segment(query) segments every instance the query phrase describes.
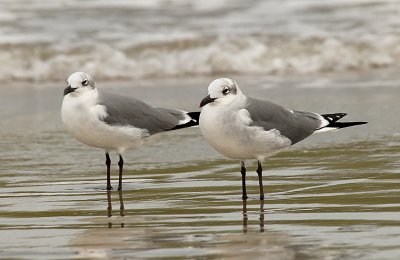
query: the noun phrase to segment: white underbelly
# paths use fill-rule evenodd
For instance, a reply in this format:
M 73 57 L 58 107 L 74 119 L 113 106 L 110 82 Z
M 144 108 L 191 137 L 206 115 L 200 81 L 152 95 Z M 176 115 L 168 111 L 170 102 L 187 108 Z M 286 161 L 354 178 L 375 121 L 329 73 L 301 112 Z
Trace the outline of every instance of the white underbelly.
M 147 132 L 145 130 L 129 126 L 111 126 L 100 120 L 94 111 L 75 111 L 75 114 L 62 108 L 62 120 L 67 131 L 74 137 L 81 142 L 90 146 L 100 148 L 109 151 L 115 150 L 121 153 L 126 150 L 138 147 L 143 144 L 143 139 L 148 136 Z
M 200 118 L 200 128 L 205 139 L 214 149 L 229 158 L 245 160 L 246 159 L 261 159 L 274 155 L 287 147 L 291 144 L 290 140 L 281 135 L 279 131 L 275 130 L 266 131 L 260 127 L 250 126 L 245 124 L 237 117 L 227 118 L 230 116 L 225 114 L 223 118 L 220 117 L 221 113 L 210 112 L 208 109 L 202 111 Z M 214 116 L 219 114 L 219 117 Z

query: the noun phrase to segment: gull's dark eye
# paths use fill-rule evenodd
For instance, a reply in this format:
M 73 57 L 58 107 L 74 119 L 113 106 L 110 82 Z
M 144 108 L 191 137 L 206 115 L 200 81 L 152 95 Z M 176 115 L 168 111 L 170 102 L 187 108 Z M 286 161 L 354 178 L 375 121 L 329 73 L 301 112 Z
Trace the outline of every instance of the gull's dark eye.
M 85 80 L 84 80 L 81 82 L 83 86 L 87 86 L 89 82 L 88 81 L 86 78 Z
M 226 95 L 230 92 L 230 89 L 227 87 L 225 87 L 222 92 L 225 96 Z

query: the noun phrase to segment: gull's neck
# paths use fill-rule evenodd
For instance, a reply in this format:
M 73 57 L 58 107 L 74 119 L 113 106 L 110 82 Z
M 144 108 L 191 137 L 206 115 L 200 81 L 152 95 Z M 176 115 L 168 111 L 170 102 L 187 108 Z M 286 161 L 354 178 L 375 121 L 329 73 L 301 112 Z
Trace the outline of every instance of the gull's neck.
M 88 107 L 96 105 L 98 100 L 99 92 L 98 93 L 97 89 L 92 89 L 92 90 L 81 93 L 78 95 L 74 95 L 74 93 L 72 93 L 68 95 L 64 98 L 64 101 L 67 101 L 74 104 L 78 104 L 82 106 Z

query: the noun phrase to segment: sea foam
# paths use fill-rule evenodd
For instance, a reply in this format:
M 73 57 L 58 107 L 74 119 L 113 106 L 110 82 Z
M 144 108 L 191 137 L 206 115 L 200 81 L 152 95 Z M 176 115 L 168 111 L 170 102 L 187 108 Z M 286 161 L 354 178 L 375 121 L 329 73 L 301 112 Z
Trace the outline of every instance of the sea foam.
M 107 79 L 138 79 L 156 77 L 176 77 L 198 75 L 210 75 L 227 73 L 250 74 L 261 74 L 265 75 L 294 73 L 296 74 L 352 71 L 363 71 L 400 65 L 400 37 L 387 36 L 377 39 L 372 36 L 366 36 L 356 41 L 336 38 L 322 38 L 314 37 L 301 39 L 277 36 L 260 37 L 254 36 L 220 36 L 222 37 L 196 38 L 188 38 L 127 44 L 120 46 L 104 43 L 69 43 L 62 46 L 58 44 L 46 44 L 28 43 L 12 45 L 8 44 L 1 44 L 0 61 L 0 80 L 5 81 L 18 79 L 35 81 L 44 79 L 55 80 L 62 79 L 71 72 L 81 70 L 96 74 L 96 78 Z

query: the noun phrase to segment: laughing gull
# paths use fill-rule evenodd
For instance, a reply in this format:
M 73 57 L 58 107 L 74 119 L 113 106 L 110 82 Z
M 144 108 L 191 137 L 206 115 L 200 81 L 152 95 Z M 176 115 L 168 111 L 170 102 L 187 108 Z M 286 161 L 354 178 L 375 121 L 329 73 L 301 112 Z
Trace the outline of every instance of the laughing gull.
M 68 132 L 79 141 L 90 146 L 103 149 L 105 150 L 107 173 L 107 190 L 112 189 L 110 182 L 110 166 L 111 162 L 109 154 L 110 151 L 116 151 L 119 155 L 119 183 L 118 190 L 122 190 L 122 180 L 123 162 L 122 153 L 127 150 L 136 148 L 142 145 L 145 139 L 155 134 L 162 132 L 198 125 L 199 112 L 186 112 L 181 110 L 156 107 L 147 104 L 140 100 L 98 90 L 91 76 L 83 72 L 77 72 L 70 75 L 67 81 L 68 85 L 64 92 L 64 96 L 61 111 L 62 120 Z
M 260 194 L 260 200 L 264 199 L 262 179 L 262 161 L 267 157 L 271 156 L 317 132 L 321 132 L 358 125 L 365 124 L 367 122 L 336 122 L 347 114 L 337 113 L 320 115 L 316 113 L 290 110 L 274 103 L 245 96 L 233 80 L 226 78 L 221 78 L 213 81 L 208 88 L 208 95 L 200 102 L 201 112 L 199 122 L 201 131 L 207 142 L 216 150 L 227 157 L 241 160 L 242 188 L 242 199 L 247 199 L 245 180 L 246 170 L 244 160 L 249 159 L 257 159 L 258 167 L 256 171 L 258 175 Z

